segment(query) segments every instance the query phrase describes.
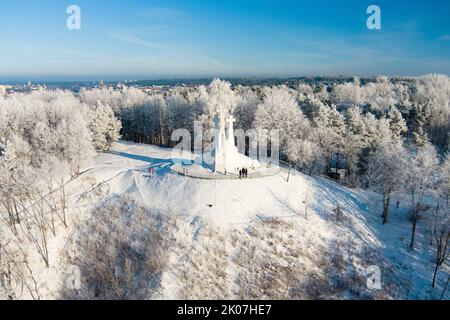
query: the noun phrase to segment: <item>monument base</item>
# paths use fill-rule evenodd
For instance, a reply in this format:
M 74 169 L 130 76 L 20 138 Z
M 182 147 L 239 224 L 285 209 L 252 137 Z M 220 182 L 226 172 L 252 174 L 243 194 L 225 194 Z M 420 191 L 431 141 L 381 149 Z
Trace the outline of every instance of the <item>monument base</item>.
M 238 180 L 240 179 L 238 170 L 234 170 L 226 173 L 219 173 L 200 165 L 191 165 L 175 164 L 170 167 L 172 172 L 189 177 L 193 178 L 215 180 Z M 277 175 L 280 171 L 280 167 L 276 166 L 261 166 L 254 169 L 248 168 L 248 175 L 246 179 L 253 179 L 260 178 Z

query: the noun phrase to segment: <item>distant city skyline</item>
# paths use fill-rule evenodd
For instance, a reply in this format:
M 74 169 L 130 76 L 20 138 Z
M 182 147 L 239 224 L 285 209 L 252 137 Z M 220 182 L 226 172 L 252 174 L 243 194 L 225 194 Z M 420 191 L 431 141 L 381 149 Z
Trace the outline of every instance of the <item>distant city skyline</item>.
M 0 27 L 3 31 L 0 46 L 0 82 L 13 81 L 43 81 L 144 80 L 178 78 L 229 77 L 285 77 L 346 75 L 369 76 L 383 75 L 398 76 L 415 76 L 428 73 L 450 74 L 450 20 L 447 16 L 450 9 L 449 1 L 350 1 L 305 1 L 233 0 L 218 2 L 204 0 L 190 1 L 175 0 L 155 1 L 136 0 L 132 1 L 80 0 L 63 1 L 47 0 L 19 0 L 2 3 L 0 14 Z M 382 30 L 370 30 L 366 27 L 367 7 L 375 3 L 381 8 Z M 81 7 L 81 30 L 68 30 L 66 26 L 67 15 L 66 10 L 71 4 Z

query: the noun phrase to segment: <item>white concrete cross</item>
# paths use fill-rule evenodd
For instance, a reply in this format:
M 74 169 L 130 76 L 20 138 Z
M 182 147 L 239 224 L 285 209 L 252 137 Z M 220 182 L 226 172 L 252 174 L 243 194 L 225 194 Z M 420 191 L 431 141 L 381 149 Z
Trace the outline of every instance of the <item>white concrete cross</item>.
M 231 142 L 232 140 L 232 142 L 234 146 L 234 132 L 233 123 L 236 122 L 236 121 L 233 115 L 230 115 L 226 121 L 229 123 L 229 128 L 228 135 Z
M 233 115 L 230 115 L 226 121 L 229 123 L 230 128 L 233 128 L 233 123 L 237 121 L 236 120 Z

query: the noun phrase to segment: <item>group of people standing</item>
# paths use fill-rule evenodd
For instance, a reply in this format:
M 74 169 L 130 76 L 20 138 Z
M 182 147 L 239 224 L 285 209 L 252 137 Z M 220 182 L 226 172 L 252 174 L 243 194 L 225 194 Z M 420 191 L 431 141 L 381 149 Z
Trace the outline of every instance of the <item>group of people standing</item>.
M 247 168 L 243 168 L 239 170 L 239 176 L 240 180 L 242 178 L 247 178 L 248 176 L 248 170 Z

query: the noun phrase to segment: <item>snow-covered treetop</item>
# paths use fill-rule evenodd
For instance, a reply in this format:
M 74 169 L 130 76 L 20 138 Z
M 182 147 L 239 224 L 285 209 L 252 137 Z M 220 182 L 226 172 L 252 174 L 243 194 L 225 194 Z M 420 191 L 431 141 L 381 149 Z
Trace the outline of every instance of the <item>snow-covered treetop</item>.
M 219 113 L 225 116 L 233 112 L 238 100 L 236 93 L 232 89 L 230 83 L 216 78 L 211 83 L 208 87 L 208 96 L 207 101 L 208 111 L 212 114 Z

